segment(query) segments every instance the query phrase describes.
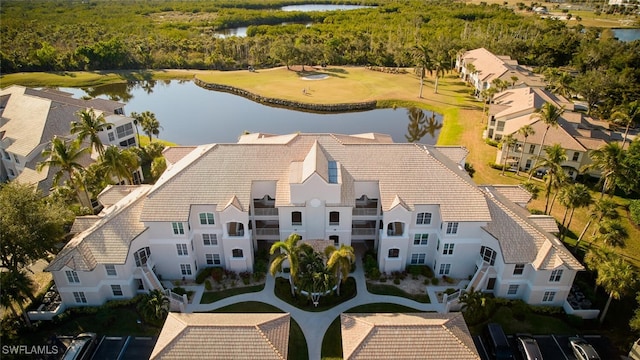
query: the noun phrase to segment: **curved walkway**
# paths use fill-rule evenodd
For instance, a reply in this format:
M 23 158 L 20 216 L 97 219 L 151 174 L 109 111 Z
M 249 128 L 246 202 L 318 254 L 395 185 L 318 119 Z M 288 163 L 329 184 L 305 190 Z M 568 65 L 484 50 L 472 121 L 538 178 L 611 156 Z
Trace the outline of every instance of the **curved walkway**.
M 356 280 L 357 295 L 353 298 L 328 310 L 321 312 L 310 312 L 302 310 L 289 304 L 275 296 L 274 290 L 275 286 L 275 280 L 273 276 L 267 275 L 264 289 L 259 292 L 242 294 L 230 297 L 208 304 L 199 304 L 202 293 L 202 285 L 198 288 L 192 304 L 187 305 L 187 312 L 206 312 L 239 302 L 254 301 L 267 303 L 289 313 L 292 318 L 298 323 L 306 339 L 310 360 L 320 360 L 322 340 L 330 324 L 342 313 L 356 306 L 374 303 L 393 303 L 413 308 L 420 311 L 444 312 L 444 304 L 434 303 L 421 303 L 405 298 L 395 296 L 377 295 L 368 292 L 362 262 L 362 253 L 356 249 L 356 269 L 351 275 Z M 432 301 L 436 301 L 434 289 L 429 289 L 429 296 Z

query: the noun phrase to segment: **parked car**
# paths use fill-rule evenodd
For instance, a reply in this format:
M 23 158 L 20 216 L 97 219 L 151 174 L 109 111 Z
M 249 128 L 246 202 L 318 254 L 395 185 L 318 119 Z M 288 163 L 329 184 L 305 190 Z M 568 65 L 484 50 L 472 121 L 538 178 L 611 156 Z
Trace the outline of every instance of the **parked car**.
M 81 333 L 75 337 L 69 346 L 66 350 L 62 358 L 64 360 L 80 360 L 91 359 L 95 350 L 97 343 L 97 335 L 94 333 Z
M 483 333 L 484 339 L 484 343 L 487 348 L 488 354 L 492 359 L 501 360 L 513 360 L 514 356 L 506 336 L 503 331 L 502 327 L 496 323 L 490 323 L 485 328 Z
M 580 337 L 570 337 L 569 342 L 574 354 L 578 360 L 600 360 L 601 358 L 591 344 L 590 344 L 584 339 Z
M 517 335 L 517 342 L 518 348 L 522 356 L 526 360 L 543 360 L 542 354 L 537 342 L 532 336 L 528 335 Z

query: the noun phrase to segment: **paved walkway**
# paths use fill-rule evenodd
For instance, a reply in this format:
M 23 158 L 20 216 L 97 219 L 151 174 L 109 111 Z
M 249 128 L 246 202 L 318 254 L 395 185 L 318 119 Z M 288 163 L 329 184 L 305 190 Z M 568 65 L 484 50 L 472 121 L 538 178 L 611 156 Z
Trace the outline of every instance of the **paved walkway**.
M 196 291 L 192 303 L 187 306 L 187 312 L 206 312 L 239 302 L 252 301 L 264 302 L 287 312 L 299 325 L 306 339 L 310 360 L 320 360 L 322 341 L 328 327 L 340 314 L 356 306 L 373 303 L 393 303 L 413 308 L 420 311 L 444 312 L 445 305 L 437 303 L 436 291 L 443 291 L 447 287 L 427 287 L 428 293 L 432 303 L 420 303 L 406 298 L 372 294 L 367 291 L 362 259 L 364 249 L 356 246 L 356 269 L 351 275 L 356 280 L 357 296 L 341 304 L 322 312 L 308 312 L 293 306 L 276 297 L 274 292 L 275 280 L 273 276 L 267 275 L 264 289 L 259 292 L 242 294 L 223 299 L 210 304 L 199 304 L 203 291 L 203 286 L 191 287 L 184 287 Z

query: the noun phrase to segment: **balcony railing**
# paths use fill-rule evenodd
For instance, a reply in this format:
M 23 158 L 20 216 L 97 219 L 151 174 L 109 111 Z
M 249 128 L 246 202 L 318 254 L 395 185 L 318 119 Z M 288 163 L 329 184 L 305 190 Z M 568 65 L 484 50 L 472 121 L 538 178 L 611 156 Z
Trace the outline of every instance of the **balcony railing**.
M 376 208 L 354 208 L 352 214 L 354 216 L 376 216 L 378 213 L 378 209 Z
M 279 228 L 256 228 L 255 231 L 255 235 L 259 236 L 276 235 L 276 236 L 279 235 L 280 231 Z
M 276 208 L 255 208 L 254 207 L 253 212 L 255 216 L 278 216 L 278 209 Z
M 352 228 L 352 235 L 371 235 L 371 236 L 375 235 L 376 229 L 374 228 Z

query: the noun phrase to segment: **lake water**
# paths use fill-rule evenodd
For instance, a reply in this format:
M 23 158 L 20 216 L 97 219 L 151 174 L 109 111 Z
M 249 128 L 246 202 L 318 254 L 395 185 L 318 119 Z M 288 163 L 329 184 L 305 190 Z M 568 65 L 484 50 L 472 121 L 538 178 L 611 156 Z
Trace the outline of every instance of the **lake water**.
M 315 133 L 331 133 L 352 134 L 372 132 L 390 134 L 395 142 L 407 142 L 405 136 L 409 122 L 408 109 L 379 109 L 363 112 L 356 112 L 333 114 L 324 114 L 310 113 L 263 105 L 235 95 L 203 89 L 190 81 L 158 81 L 124 84 L 117 84 L 88 89 L 60 88 L 79 97 L 87 95 L 119 101 L 126 104 L 125 111 L 127 115 L 136 112 L 150 111 L 154 113 L 162 126 L 160 138 L 182 145 L 195 145 L 220 142 L 233 144 L 244 131 L 278 134 L 287 134 L 296 132 Z M 425 144 L 435 144 L 440 130 L 434 128 L 433 135 L 428 134 L 417 142 Z M 442 116 L 435 114 L 438 125 L 442 125 Z M 432 113 L 426 111 L 427 119 Z
M 640 39 L 640 29 L 612 29 L 615 37 L 624 42 L 629 42 Z
M 324 4 L 306 4 L 302 5 L 294 5 L 284 6 L 280 9 L 286 11 L 298 11 L 302 12 L 321 11 L 349 10 L 352 10 L 364 8 L 373 8 L 373 6 L 355 5 L 346 5 Z

